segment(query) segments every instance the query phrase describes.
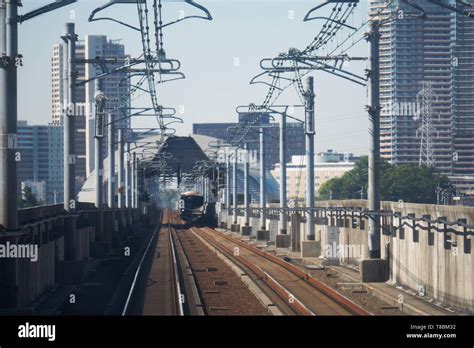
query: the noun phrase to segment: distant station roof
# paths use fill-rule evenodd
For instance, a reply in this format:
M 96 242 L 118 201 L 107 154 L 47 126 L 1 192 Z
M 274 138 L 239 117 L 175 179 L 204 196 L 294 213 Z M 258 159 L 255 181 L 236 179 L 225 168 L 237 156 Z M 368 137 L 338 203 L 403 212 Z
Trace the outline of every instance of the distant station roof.
M 167 165 L 176 173 L 179 169 L 183 173 L 191 173 L 196 162 L 199 161 L 208 160 L 208 156 L 204 152 L 204 150 L 194 138 L 196 136 L 192 136 L 184 137 L 174 136 L 166 139 L 165 143 L 160 150 L 161 154 L 163 152 L 171 154 L 171 158 L 166 160 Z M 206 139 L 201 139 L 201 145 L 204 145 Z M 205 137 L 210 141 L 214 138 Z
M 162 144 L 158 145 L 158 152 L 170 154 L 170 158 L 165 161 L 175 174 L 180 169 L 181 173 L 191 173 L 196 162 L 208 159 L 206 152 L 210 154 L 209 143 L 218 140 L 214 138 L 201 135 L 193 135 L 189 136 L 169 136 Z M 78 197 L 80 202 L 94 202 L 95 198 L 95 169 L 88 177 L 79 192 Z M 137 158 L 141 161 L 152 161 L 156 155 L 156 151 L 152 152 L 143 147 L 134 148 L 132 141 L 131 153 L 137 153 Z M 158 135 L 146 135 L 136 139 L 141 144 L 148 143 L 152 145 L 154 143 L 158 144 L 162 138 Z M 104 180 L 107 181 L 109 171 L 107 158 L 105 158 L 103 174 Z M 119 151 L 117 150 L 115 154 L 116 172 L 118 171 L 118 161 Z M 107 187 L 105 185 L 104 189 L 106 192 Z
M 158 153 L 170 154 L 166 160 L 167 164 L 175 174 L 179 171 L 182 173 L 191 173 L 196 162 L 209 159 L 209 156 L 217 151 L 217 147 L 211 147 L 210 143 L 215 144 L 223 141 L 215 138 L 202 135 L 193 134 L 189 136 L 169 136 L 158 148 Z M 78 195 L 79 202 L 94 202 L 95 198 L 95 171 L 92 171 L 82 187 Z M 278 197 L 278 184 L 268 171 L 266 177 L 268 198 L 270 202 Z M 156 151 L 152 152 L 140 148 L 133 150 L 133 145 L 131 152 L 137 153 L 137 158 L 141 161 L 152 161 L 156 155 Z M 259 168 L 257 164 L 253 164 L 250 168 L 250 174 L 251 186 L 256 192 L 258 187 L 259 177 Z M 148 135 L 140 138 L 140 143 L 159 143 L 161 138 L 156 135 Z M 103 174 L 104 180 L 104 194 L 106 194 L 107 187 L 106 183 L 108 175 L 108 161 L 105 157 Z M 118 171 L 118 159 L 119 153 L 117 149 L 115 154 L 116 172 Z M 240 168 L 239 169 L 239 175 L 242 175 Z

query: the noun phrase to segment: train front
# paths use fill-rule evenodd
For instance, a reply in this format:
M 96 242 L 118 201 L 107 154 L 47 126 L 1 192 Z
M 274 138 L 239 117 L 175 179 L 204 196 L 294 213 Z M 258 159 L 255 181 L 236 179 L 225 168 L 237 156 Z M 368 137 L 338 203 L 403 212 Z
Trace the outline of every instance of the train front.
M 195 222 L 203 218 L 205 209 L 204 204 L 204 197 L 198 193 L 193 191 L 188 191 L 190 192 L 185 192 L 181 194 L 180 198 L 179 207 L 181 217 L 184 221 L 191 222 Z

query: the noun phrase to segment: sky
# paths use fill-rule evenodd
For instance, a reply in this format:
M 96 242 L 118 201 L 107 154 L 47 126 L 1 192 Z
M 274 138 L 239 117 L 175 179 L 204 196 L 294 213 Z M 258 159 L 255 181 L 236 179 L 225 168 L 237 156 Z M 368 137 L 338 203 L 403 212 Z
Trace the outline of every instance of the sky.
M 251 78 L 262 71 L 259 66 L 261 58 L 272 57 L 293 47 L 303 49 L 321 29 L 324 21 L 318 20 L 303 22 L 304 15 L 313 7 L 320 4 L 324 0 L 197 0 L 209 9 L 213 17 L 212 21 L 192 19 L 166 28 L 164 32 L 164 47 L 169 58 L 180 60 L 186 79 L 157 85 L 158 100 L 161 105 L 177 108 L 184 123 L 176 126 L 178 136 L 192 133 L 192 123 L 215 122 L 234 122 L 238 118 L 235 109 L 238 105 L 262 104 L 268 89 L 263 85 L 249 85 Z M 76 31 L 81 39 L 86 35 L 107 35 L 109 39 L 121 39 L 128 54 L 136 58 L 142 51 L 139 33 L 115 23 L 106 21 L 88 22 L 89 13 L 109 0 L 79 0 L 77 3 L 30 20 L 20 25 L 19 34 L 19 51 L 23 56 L 23 66 L 19 70 L 19 120 L 27 120 L 29 124 L 46 124 L 51 121 L 51 65 L 52 45 L 60 43 L 66 22 L 76 22 Z M 365 108 L 367 101 L 367 88 L 320 71 L 312 73 L 315 79 L 316 101 L 316 153 L 331 149 L 365 155 L 368 151 L 368 118 Z M 138 25 L 137 5 L 116 5 L 103 13 L 131 24 Z M 177 19 L 183 10 L 186 15 L 199 13 L 181 1 L 163 1 L 165 21 Z M 367 17 L 367 1 L 363 1 L 348 24 L 359 27 Z M 302 104 L 294 88 L 289 88 L 280 97 L 277 104 Z M 21 14 L 53 1 L 49 0 L 23 0 Z M 352 56 L 367 56 L 367 43 L 363 39 L 348 52 Z M 156 125 L 151 117 L 132 120 L 132 127 L 144 127 Z M 363 74 L 367 63 L 350 62 L 346 68 L 354 73 Z M 351 31 L 346 30 L 335 37 L 329 48 L 344 40 Z M 147 96 L 140 96 L 133 101 L 133 106 L 149 105 Z M 357 33 L 348 43 L 356 41 L 362 37 L 367 28 Z M 332 8 L 328 7 L 317 13 L 324 16 Z M 295 116 L 303 118 L 303 113 L 296 111 Z

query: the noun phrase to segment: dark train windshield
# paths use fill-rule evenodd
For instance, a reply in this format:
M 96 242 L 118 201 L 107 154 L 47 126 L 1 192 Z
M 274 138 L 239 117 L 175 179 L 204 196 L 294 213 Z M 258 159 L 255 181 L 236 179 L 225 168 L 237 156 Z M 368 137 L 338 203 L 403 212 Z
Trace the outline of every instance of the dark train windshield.
M 202 196 L 181 196 L 182 201 L 183 200 L 186 207 L 191 207 L 189 206 L 195 207 L 203 206 L 204 200 Z

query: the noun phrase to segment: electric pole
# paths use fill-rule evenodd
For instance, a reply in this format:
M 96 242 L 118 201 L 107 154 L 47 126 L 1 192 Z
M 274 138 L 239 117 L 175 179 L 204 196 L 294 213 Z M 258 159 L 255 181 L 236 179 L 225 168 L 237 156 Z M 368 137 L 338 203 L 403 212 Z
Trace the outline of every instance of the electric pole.
M 76 65 L 76 46 L 77 36 L 75 33 L 75 23 L 67 23 L 65 36 L 62 36 L 68 47 L 67 54 L 67 80 L 68 84 L 67 97 L 67 103 L 63 117 L 64 137 L 64 209 L 69 212 L 74 211 L 76 207 L 75 176 L 76 159 L 75 148 L 75 126 L 76 92 L 76 82 L 77 78 Z
M 372 20 L 370 23 L 370 32 L 368 36 L 370 55 L 370 68 L 368 73 L 369 103 L 368 107 L 369 121 L 369 133 L 371 137 L 369 145 L 368 184 L 368 209 L 373 213 L 369 220 L 369 238 L 368 242 L 370 259 L 378 259 L 381 257 L 380 244 L 380 217 L 378 214 L 380 210 L 380 201 L 381 197 L 380 193 L 381 175 L 380 142 L 380 108 L 379 95 L 380 91 L 379 84 L 379 51 L 380 35 L 379 28 L 380 24 L 378 20 Z
M 115 143 L 114 145 L 115 137 L 115 126 L 113 113 L 109 113 L 108 120 L 108 170 L 108 207 L 112 209 L 115 207 Z
M 18 223 L 17 174 L 16 152 L 17 144 L 17 82 L 18 36 L 18 4 L 16 0 L 7 1 L 1 0 L 0 5 L 0 120 L 0 176 L 2 180 L 0 182 L 0 228 L 8 230 L 14 230 L 18 229 Z
M 314 100 L 315 96 L 314 91 L 314 78 L 311 76 L 306 79 L 305 98 L 305 123 L 306 143 L 305 141 L 306 149 L 306 169 L 307 173 L 306 178 L 306 206 L 308 209 L 307 213 L 306 232 L 306 240 L 311 241 L 315 240 L 314 214 L 315 200 L 314 175 L 314 139 L 315 133 L 314 116 Z

